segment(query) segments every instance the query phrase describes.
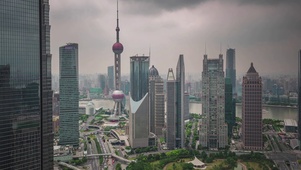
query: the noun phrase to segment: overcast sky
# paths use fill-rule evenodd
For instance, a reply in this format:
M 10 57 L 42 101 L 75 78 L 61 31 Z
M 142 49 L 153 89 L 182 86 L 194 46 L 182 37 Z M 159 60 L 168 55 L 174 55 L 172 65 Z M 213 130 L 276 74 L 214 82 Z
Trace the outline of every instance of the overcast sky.
M 147 0 L 119 0 L 120 36 L 120 42 L 125 46 L 121 58 L 122 74 L 129 74 L 129 57 L 135 55 L 148 55 L 151 48 L 151 65 L 155 65 L 160 74 L 167 74 L 168 68 L 175 68 L 179 54 L 184 54 L 186 72 L 201 74 L 206 42 L 208 58 L 217 58 L 220 51 L 220 44 L 222 44 L 222 54 L 224 54 L 224 63 L 226 58 L 226 48 L 236 48 L 236 67 L 238 75 L 244 74 L 248 69 L 252 61 L 255 68 L 261 75 L 272 74 L 297 74 L 298 51 L 301 47 L 301 0 L 255 0 L 251 2 L 243 0 Z M 114 55 L 112 51 L 112 46 L 116 41 L 116 0 L 50 0 L 51 47 L 53 72 L 56 75 L 59 71 L 59 47 L 69 42 L 79 43 L 79 74 L 94 73 L 107 73 L 107 66 L 114 64 Z

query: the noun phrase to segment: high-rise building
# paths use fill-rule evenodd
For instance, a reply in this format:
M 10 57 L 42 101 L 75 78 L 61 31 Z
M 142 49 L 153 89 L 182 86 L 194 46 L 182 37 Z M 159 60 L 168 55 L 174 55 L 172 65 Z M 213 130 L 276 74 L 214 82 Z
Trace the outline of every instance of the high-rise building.
M 132 148 L 145 147 L 149 146 L 148 140 L 149 138 L 149 95 L 148 91 L 149 87 L 148 71 L 149 71 L 149 56 L 134 56 L 130 58 L 130 81 L 131 85 L 130 96 L 130 102 L 129 125 L 129 142 Z
M 185 94 L 184 96 L 185 88 L 185 71 L 184 60 L 184 56 L 181 54 L 179 57 L 176 69 L 176 87 L 177 93 L 176 100 L 177 100 L 176 107 L 176 147 L 179 148 L 184 148 L 184 139 L 185 141 L 184 126 L 185 126 L 184 122 L 185 106 L 184 108 L 185 102 Z
M 164 94 L 163 87 L 164 85 L 163 80 L 159 75 L 159 73 L 157 69 L 153 66 L 149 69 L 149 102 L 150 102 L 149 106 L 150 112 L 149 111 L 150 119 L 150 132 L 152 132 L 158 136 L 162 136 L 162 130 L 164 126 L 164 107 L 165 109 L 164 102 Z
M 201 120 L 200 125 L 200 143 L 202 147 L 207 147 L 210 149 L 226 148 L 225 147 L 228 141 L 227 134 L 227 125 L 225 122 L 225 83 L 223 67 L 223 56 L 224 55 L 220 54 L 218 59 L 208 59 L 206 54 L 204 57 L 203 61 L 202 84 L 202 115 L 204 115 L 204 119 Z
M 70 145 L 76 147 L 79 145 L 79 123 L 78 125 L 79 117 L 79 105 L 78 68 L 78 44 L 74 43 L 68 43 L 68 44 L 59 48 L 60 78 L 60 84 L 59 82 L 60 90 L 60 117 L 59 140 L 59 145 Z
M 298 127 L 299 143 L 301 143 L 300 140 L 301 142 L 301 49 L 299 50 L 298 63 Z M 301 150 L 301 147 L 299 147 L 300 148 Z
M 109 117 L 109 120 L 113 121 L 117 121 L 119 120 L 119 116 L 121 116 L 123 107 L 122 102 L 124 98 L 124 94 L 121 90 L 121 54 L 123 51 L 123 46 L 119 41 L 119 33 L 120 29 L 119 26 L 118 7 L 118 0 L 117 2 L 117 25 L 115 31 L 116 29 L 116 43 L 113 44 L 112 49 L 114 53 L 114 93 L 113 91 L 112 97 L 115 103 L 114 106 L 113 110 L 113 114 Z
M 25 2 L 18 0 L 14 1 L 6 0 L 1 0 L 0 3 L 0 50 L 0 147 L 0 170 L 7 170 L 27 169 L 36 170 L 43 169 L 48 170 L 53 169 L 53 139 L 52 116 L 52 100 L 51 79 L 50 29 L 49 20 L 49 4 L 48 0 L 29 0 Z
M 176 146 L 176 134 L 175 136 L 176 132 L 176 82 L 174 74 L 172 68 L 169 68 L 167 76 L 166 89 L 166 133 L 166 144 L 168 149 L 174 149 Z
M 107 73 L 108 71 L 107 75 L 108 73 L 108 86 L 110 90 L 113 90 L 114 88 L 114 66 L 108 66 Z
M 235 126 L 236 116 L 236 112 L 235 114 L 236 109 L 236 105 L 235 98 L 233 98 L 232 87 L 231 79 L 229 78 L 225 78 L 225 120 L 228 126 L 228 137 L 231 137 L 232 135 L 232 131 L 234 124 Z
M 230 78 L 232 86 L 232 93 L 235 94 L 236 94 L 236 62 L 235 53 L 235 49 L 233 49 L 229 48 L 228 50 L 227 48 L 226 57 L 226 77 L 229 78 Z
M 105 75 L 101 74 L 99 74 L 98 77 L 98 86 L 99 84 L 98 88 L 99 86 L 102 90 L 103 92 L 106 87 L 106 79 Z
M 166 110 L 167 118 L 167 129 L 166 127 L 167 135 L 167 140 L 166 138 L 168 150 L 169 149 L 179 148 L 183 148 L 185 147 L 184 138 L 185 134 L 184 133 L 184 115 L 186 110 L 185 107 L 186 100 L 184 92 L 185 86 L 185 73 L 184 60 L 184 56 L 181 54 L 179 57 L 176 69 L 176 77 L 174 80 L 174 75 L 172 69 L 169 69 L 168 73 L 167 82 L 167 112 Z
M 253 66 L 252 62 L 251 65 L 245 76 L 243 77 L 242 88 L 242 137 L 243 145 L 245 149 L 254 150 L 263 150 L 262 125 L 262 82 L 261 78 Z

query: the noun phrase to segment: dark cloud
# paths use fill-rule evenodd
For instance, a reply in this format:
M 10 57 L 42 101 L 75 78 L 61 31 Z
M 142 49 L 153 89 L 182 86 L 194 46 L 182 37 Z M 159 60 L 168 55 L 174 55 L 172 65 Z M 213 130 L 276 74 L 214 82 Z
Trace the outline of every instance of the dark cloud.
M 185 8 L 194 8 L 198 5 L 207 1 L 209 0 L 129 0 L 125 1 L 120 3 L 122 3 L 126 6 L 131 6 L 131 9 L 125 11 L 128 13 L 132 14 L 149 15 L 157 15 L 164 11 L 174 11 Z
M 256 64 L 256 68 L 260 73 L 283 72 L 287 73 L 292 72 L 297 68 L 296 64 L 297 52 L 300 47 L 301 27 L 300 6 L 297 1 L 270 1 L 262 2 L 258 0 L 254 2 L 238 0 L 214 0 L 210 1 L 202 0 L 128 0 L 124 1 L 119 0 L 120 18 L 120 39 L 125 48 L 122 54 L 122 74 L 129 74 L 129 56 L 147 54 L 150 46 L 152 50 L 152 57 L 151 61 L 162 74 L 166 74 L 169 67 L 175 67 L 179 54 L 184 54 L 187 72 L 201 73 L 205 41 L 207 45 L 207 52 L 210 58 L 217 57 L 220 52 L 220 42 L 223 46 L 222 54 L 225 54 L 225 50 L 228 46 L 237 49 L 237 74 L 245 73 L 251 61 Z M 80 58 L 80 73 L 106 73 L 106 67 L 113 64 L 112 45 L 115 41 L 116 13 L 116 0 L 91 0 L 87 1 L 79 0 L 51 0 L 51 7 L 51 51 L 53 55 L 53 72 L 58 73 L 58 47 L 63 45 L 67 42 L 79 42 Z
M 232 0 L 235 2 L 241 5 L 251 5 L 249 4 L 256 5 L 273 5 L 290 4 L 300 4 L 300 0 Z

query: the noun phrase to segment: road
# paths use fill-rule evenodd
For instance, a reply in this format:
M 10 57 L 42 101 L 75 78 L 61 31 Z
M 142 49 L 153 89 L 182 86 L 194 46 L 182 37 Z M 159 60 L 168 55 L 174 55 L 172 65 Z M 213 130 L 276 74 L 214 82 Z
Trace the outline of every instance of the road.
M 272 160 L 278 165 L 280 170 L 291 170 L 289 169 L 295 170 L 299 170 L 301 169 L 301 165 L 300 167 L 297 162 L 298 160 L 299 159 L 297 154 L 292 151 L 286 151 L 284 152 L 270 152 L 265 154 L 267 158 Z
M 91 161 L 90 163 L 92 167 L 93 170 L 95 169 L 96 170 L 100 169 L 99 161 L 98 157 L 92 157 L 88 159 Z M 94 140 L 91 139 L 91 144 L 88 146 L 90 146 L 90 150 L 93 151 L 90 153 L 94 154 L 98 154 L 96 145 Z

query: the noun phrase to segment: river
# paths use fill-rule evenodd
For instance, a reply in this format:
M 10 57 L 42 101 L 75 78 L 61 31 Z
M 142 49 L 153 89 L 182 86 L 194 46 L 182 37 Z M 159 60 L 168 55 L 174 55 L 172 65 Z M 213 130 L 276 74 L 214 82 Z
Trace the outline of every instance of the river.
M 268 106 L 264 106 L 263 109 L 263 118 L 277 119 L 281 120 L 286 119 L 292 119 L 296 120 L 298 119 L 297 108 L 285 107 L 278 107 Z M 106 109 L 110 108 L 111 109 L 112 109 L 114 105 L 114 101 L 110 100 L 98 99 L 93 99 L 92 101 L 95 105 L 96 108 L 98 108 L 102 107 Z M 190 109 L 190 113 L 194 113 L 201 114 L 202 110 L 202 104 L 200 103 L 190 103 L 189 105 Z M 241 118 L 242 110 L 241 106 L 237 105 L 239 106 L 236 106 L 236 116 Z M 86 101 L 80 101 L 80 105 L 84 105 L 88 102 Z M 129 101 L 127 99 L 126 109 L 128 109 L 128 103 Z

